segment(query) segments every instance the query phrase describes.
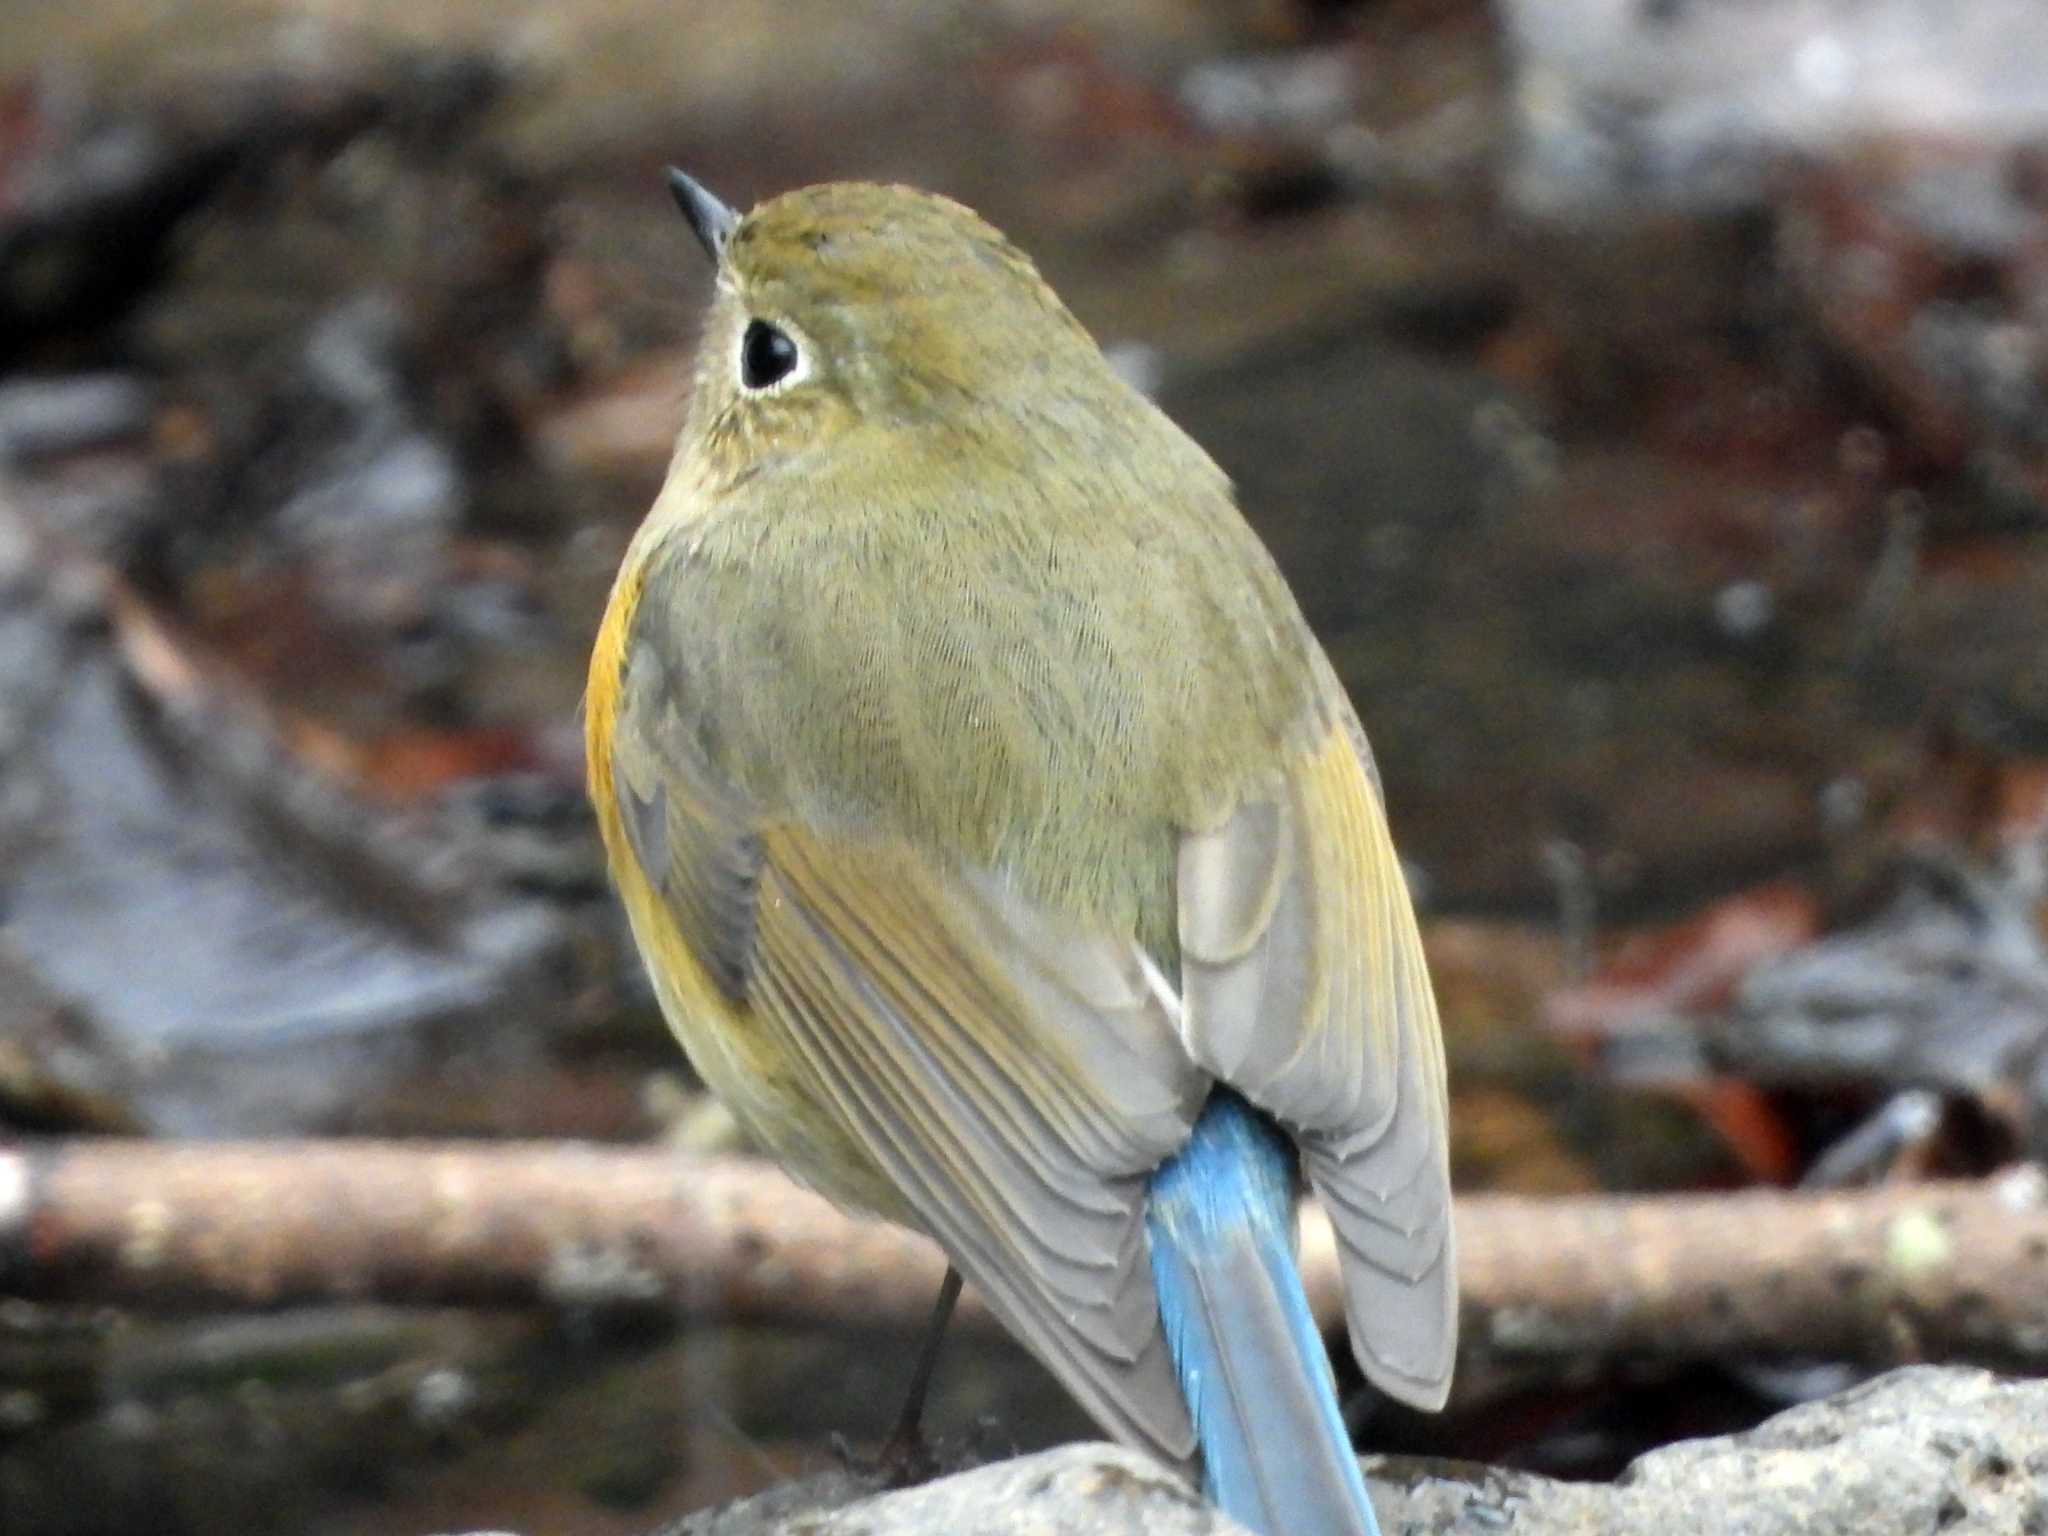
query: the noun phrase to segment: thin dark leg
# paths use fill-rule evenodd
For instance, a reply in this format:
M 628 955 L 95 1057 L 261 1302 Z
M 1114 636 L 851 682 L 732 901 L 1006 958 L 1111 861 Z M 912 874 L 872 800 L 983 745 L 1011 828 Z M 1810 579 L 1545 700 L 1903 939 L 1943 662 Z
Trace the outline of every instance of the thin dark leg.
M 949 1264 L 935 1304 L 905 1402 L 896 1425 L 880 1452 L 879 1466 L 892 1486 L 899 1486 L 929 1476 L 935 1465 L 923 1436 L 921 1422 L 927 1395 L 940 1353 L 942 1341 L 962 1287 L 962 1276 Z

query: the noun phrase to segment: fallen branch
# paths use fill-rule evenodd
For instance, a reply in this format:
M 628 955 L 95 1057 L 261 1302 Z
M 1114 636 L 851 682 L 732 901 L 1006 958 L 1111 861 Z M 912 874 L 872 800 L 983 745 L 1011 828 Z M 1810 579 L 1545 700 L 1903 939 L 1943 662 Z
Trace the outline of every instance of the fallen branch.
M 348 1299 L 447 1304 L 657 1305 L 707 1319 L 916 1327 L 925 1319 L 943 1263 L 922 1237 L 844 1216 L 762 1164 L 590 1146 L 340 1142 L 221 1144 L 61 1141 L 0 1150 L 0 1293 L 60 1302 L 237 1308 Z M 2048 1179 L 2027 1167 L 1982 1184 L 1920 1184 L 1835 1193 L 1755 1191 L 1717 1196 L 1526 1198 L 1481 1195 L 1460 1200 L 1457 1217 L 1468 1343 L 1500 1359 L 1803 1354 L 1877 1363 L 1926 1358 L 1969 1359 L 2013 1369 L 2048 1369 Z M 1328 1229 L 1313 1211 L 1305 1225 L 1304 1260 L 1319 1315 L 1335 1318 L 1334 1264 Z M 986 1324 L 970 1293 L 961 1316 Z

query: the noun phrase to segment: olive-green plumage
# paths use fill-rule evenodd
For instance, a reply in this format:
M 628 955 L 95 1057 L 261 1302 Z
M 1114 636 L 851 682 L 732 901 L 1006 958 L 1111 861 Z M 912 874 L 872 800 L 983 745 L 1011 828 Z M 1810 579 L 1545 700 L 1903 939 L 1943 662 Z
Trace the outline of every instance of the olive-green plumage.
M 1207 456 L 1119 377 L 1019 251 L 962 206 L 902 188 L 831 184 L 776 197 L 718 234 L 719 282 L 669 480 L 629 552 L 593 659 L 588 712 L 591 779 L 614 870 L 668 1016 L 705 1077 L 764 1145 L 827 1195 L 928 1229 L 1004 1318 L 1111 1429 L 1172 1459 L 1191 1454 L 1189 1424 L 1160 1341 L 1141 1216 L 1145 1177 L 1178 1147 L 1214 1082 L 1228 1083 L 1291 1130 L 1340 1236 L 1353 1341 L 1374 1380 L 1411 1401 L 1441 1401 L 1454 1331 L 1441 1054 L 1429 985 L 1362 734 L 1284 583 Z M 742 354 L 756 322 L 786 336 L 797 360 L 786 377 L 753 389 Z

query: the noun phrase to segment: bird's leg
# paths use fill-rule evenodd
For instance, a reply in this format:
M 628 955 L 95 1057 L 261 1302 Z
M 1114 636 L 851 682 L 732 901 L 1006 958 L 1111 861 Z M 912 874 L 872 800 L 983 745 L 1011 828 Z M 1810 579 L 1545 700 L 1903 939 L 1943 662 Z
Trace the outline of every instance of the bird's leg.
M 879 1453 L 877 1466 L 889 1486 L 897 1487 L 923 1480 L 937 1468 L 923 1435 L 921 1422 L 928 1391 L 937 1363 L 941 1344 L 962 1287 L 962 1276 L 949 1264 L 940 1288 L 902 1410 L 895 1426 Z

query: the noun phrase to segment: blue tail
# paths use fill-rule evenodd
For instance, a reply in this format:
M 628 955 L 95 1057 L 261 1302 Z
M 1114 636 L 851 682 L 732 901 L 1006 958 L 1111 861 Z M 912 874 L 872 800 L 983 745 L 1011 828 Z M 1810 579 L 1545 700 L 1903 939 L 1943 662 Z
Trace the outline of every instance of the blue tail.
M 1294 1153 L 1284 1136 L 1240 1098 L 1220 1088 L 1211 1098 L 1186 1145 L 1153 1176 L 1147 1218 L 1153 1268 L 1167 1339 L 1203 1454 L 1205 1494 L 1228 1514 L 1263 1536 L 1380 1536 L 1336 1398 L 1334 1378 L 1299 1277 L 1293 1246 Z

